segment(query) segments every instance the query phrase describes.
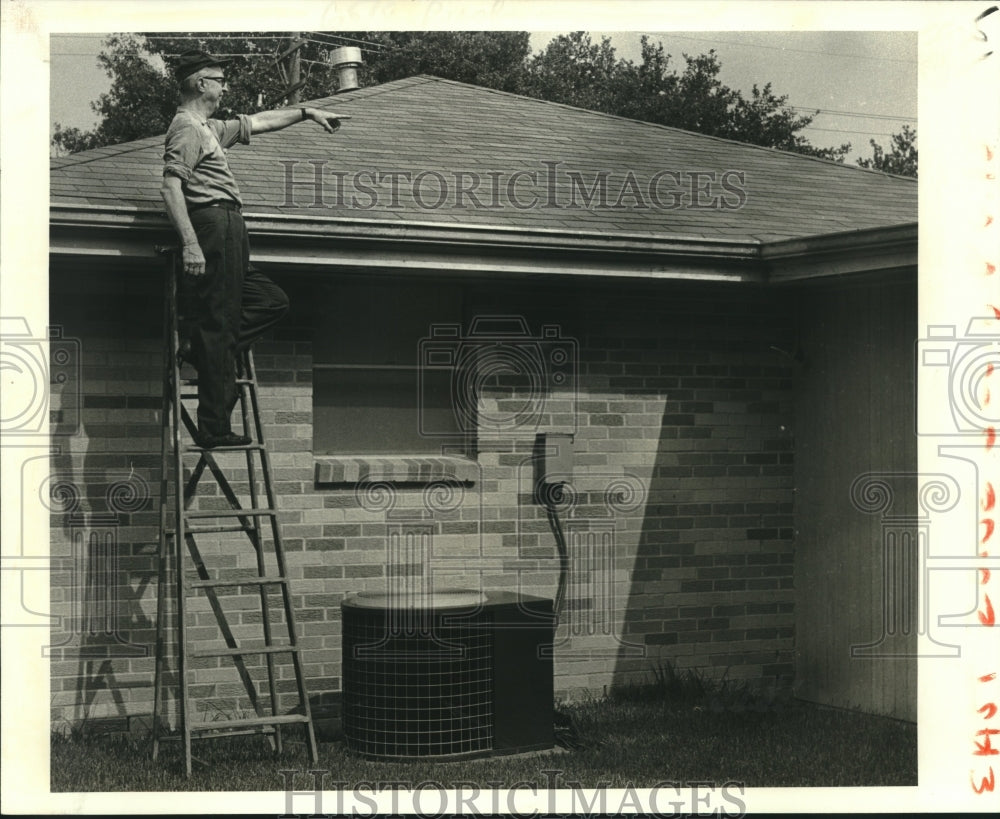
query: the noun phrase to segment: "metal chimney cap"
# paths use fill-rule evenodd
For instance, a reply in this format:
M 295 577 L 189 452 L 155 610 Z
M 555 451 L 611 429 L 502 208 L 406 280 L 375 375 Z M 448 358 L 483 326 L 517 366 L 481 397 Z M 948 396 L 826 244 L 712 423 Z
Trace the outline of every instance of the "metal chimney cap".
M 329 61 L 333 67 L 337 67 L 354 64 L 362 64 L 362 53 L 360 48 L 349 46 L 343 46 L 337 48 L 330 52 Z

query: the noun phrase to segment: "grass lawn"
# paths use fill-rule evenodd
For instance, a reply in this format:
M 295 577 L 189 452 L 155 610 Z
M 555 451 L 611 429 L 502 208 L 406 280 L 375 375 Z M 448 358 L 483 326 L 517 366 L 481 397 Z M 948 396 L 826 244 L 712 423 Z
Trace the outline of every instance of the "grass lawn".
M 159 762 L 150 761 L 150 740 L 124 737 L 68 738 L 53 734 L 51 753 L 51 791 L 284 791 L 283 769 L 330 771 L 325 783 L 347 782 L 350 789 L 358 782 L 439 783 L 442 788 L 469 781 L 488 789 L 490 781 L 535 783 L 539 789 L 577 787 L 649 787 L 664 781 L 740 782 L 746 787 L 817 786 L 913 786 L 917 784 L 917 729 L 915 724 L 821 707 L 792 700 L 727 700 L 716 695 L 669 697 L 661 688 L 637 690 L 598 700 L 559 706 L 557 723 L 564 746 L 551 753 L 441 762 L 422 761 L 392 762 L 364 760 L 349 753 L 342 738 L 320 742 L 319 765 L 311 765 L 299 731 L 287 731 L 284 753 L 276 757 L 263 737 L 233 737 L 197 740 L 192 750 L 206 765 L 196 765 L 191 779 L 184 778 L 181 743 L 162 743 Z M 295 788 L 310 787 L 305 773 L 296 779 Z

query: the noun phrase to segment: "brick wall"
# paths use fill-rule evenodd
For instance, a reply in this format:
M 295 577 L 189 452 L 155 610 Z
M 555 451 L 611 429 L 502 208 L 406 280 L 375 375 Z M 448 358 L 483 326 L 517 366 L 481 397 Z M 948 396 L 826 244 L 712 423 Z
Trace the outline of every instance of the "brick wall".
M 546 512 L 532 500 L 532 451 L 537 431 L 575 434 L 572 490 L 557 508 L 573 561 L 556 648 L 556 695 L 569 698 L 648 678 L 660 662 L 768 684 L 789 682 L 794 641 L 792 599 L 792 386 L 789 360 L 772 347 L 788 349 L 791 317 L 768 291 L 726 285 L 467 285 L 467 315 L 522 315 L 533 332 L 552 324 L 574 344 L 577 378 L 538 397 L 516 375 L 491 378 L 479 398 L 484 417 L 512 417 L 532 399 L 541 410 L 526 423 L 480 437 L 475 461 L 463 464 L 461 486 L 411 480 L 380 482 L 388 467 L 368 471 L 369 480 L 346 482 L 355 464 L 318 483 L 312 444 L 311 340 L 323 325 L 307 308 L 314 283 L 288 280 L 297 312 L 257 350 L 263 420 L 270 447 L 308 686 L 318 714 L 335 707 L 340 686 L 340 600 L 358 590 L 414 592 L 425 587 L 511 589 L 552 597 L 557 589 L 559 560 Z M 111 719 L 111 725 L 146 724 L 152 701 L 153 660 L 130 652 L 152 652 L 156 606 L 155 557 L 158 534 L 160 345 L 159 278 L 155 271 L 133 276 L 54 269 L 51 282 L 52 322 L 81 341 L 83 422 L 80 433 L 61 440 L 52 470 L 83 489 L 88 509 L 52 504 L 53 609 L 66 614 L 86 595 L 95 555 L 73 545 L 83 511 L 117 516 L 101 520 L 114 533 L 113 606 L 121 642 L 88 660 L 85 643 L 99 642 L 62 624 L 53 630 L 53 644 L 66 644 L 52 666 L 54 724 Z M 236 673 L 210 660 L 192 676 L 202 707 L 230 713 L 247 707 Z M 254 566 L 247 540 L 221 537 L 199 543 L 204 556 L 233 572 Z M 260 636 L 257 595 L 233 593 L 223 599 L 236 635 Z M 215 617 L 200 603 L 188 624 L 207 638 Z M 121 478 L 136 498 L 109 503 L 107 488 Z M 293 680 L 286 674 L 278 681 L 282 709 L 294 705 Z M 198 502 L 209 505 L 224 502 L 205 488 Z M 247 670 L 260 680 L 260 665 Z M 272 619 L 280 608 L 272 595 Z

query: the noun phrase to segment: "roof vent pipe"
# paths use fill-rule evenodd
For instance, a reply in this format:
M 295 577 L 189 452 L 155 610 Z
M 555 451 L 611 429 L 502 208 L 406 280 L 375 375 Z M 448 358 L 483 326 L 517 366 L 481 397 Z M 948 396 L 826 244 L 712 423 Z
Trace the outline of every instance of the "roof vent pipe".
M 331 66 L 338 71 L 339 86 L 336 93 L 340 93 L 359 88 L 357 70 L 362 63 L 362 57 L 361 48 L 345 46 L 334 49 L 330 54 L 329 61 Z

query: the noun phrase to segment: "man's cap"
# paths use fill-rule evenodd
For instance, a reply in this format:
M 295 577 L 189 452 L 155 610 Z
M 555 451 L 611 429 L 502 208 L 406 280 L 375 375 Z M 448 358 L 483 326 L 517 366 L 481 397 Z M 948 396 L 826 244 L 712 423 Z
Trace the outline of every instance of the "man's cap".
M 228 58 L 219 58 L 201 50 L 189 50 L 179 56 L 174 67 L 175 79 L 180 82 L 203 68 L 211 66 L 223 66 L 232 60 Z

